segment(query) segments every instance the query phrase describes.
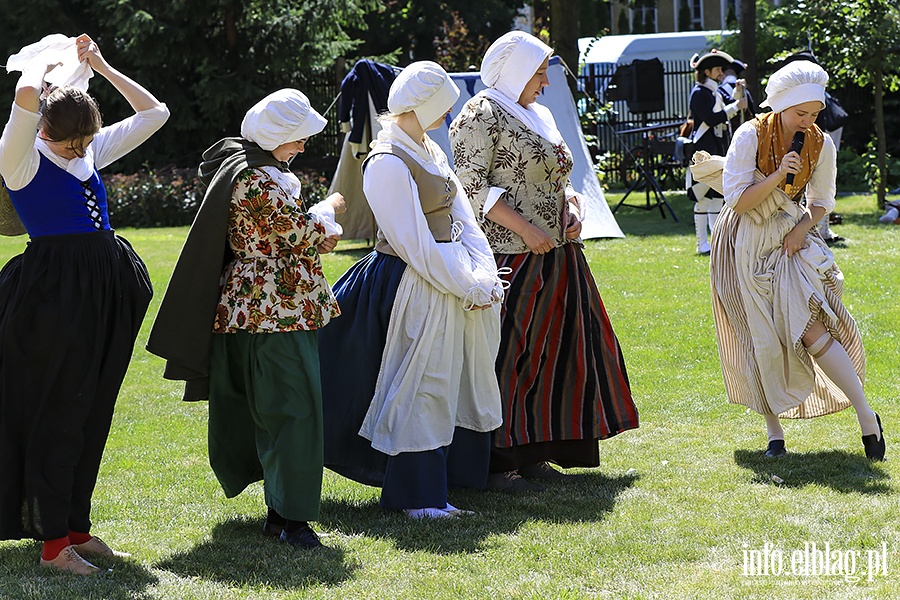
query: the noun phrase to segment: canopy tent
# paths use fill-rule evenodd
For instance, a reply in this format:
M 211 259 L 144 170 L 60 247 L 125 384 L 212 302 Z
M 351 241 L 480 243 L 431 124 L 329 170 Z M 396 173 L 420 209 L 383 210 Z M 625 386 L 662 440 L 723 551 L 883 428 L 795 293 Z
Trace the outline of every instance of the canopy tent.
M 610 210 L 598 181 L 589 152 L 582 133 L 574 99 L 567 85 L 565 69 L 558 57 L 552 57 L 548 73 L 550 84 L 537 101 L 552 111 L 558 127 L 574 157 L 574 168 L 570 179 L 574 189 L 584 196 L 582 238 L 625 237 Z M 344 195 L 349 210 L 337 218 L 344 229 L 344 238 L 374 238 L 373 218 L 363 195 L 360 166 L 365 156 L 355 156 L 346 140 L 329 192 L 338 191 Z M 485 87 L 478 72 L 450 74 L 462 93 L 451 111 L 450 116 L 442 127 L 427 134 L 441 146 L 452 162 L 453 158 L 449 141 L 449 124 L 469 99 Z M 378 125 L 371 111 L 369 117 L 371 130 L 377 133 Z

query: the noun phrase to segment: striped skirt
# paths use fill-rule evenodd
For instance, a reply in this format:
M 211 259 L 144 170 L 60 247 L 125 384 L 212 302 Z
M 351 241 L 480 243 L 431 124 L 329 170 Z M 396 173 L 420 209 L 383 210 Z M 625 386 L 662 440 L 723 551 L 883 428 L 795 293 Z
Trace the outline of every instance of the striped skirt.
M 497 255 L 498 268 L 508 267 L 512 272 L 504 277 L 511 283 L 504 301 L 501 319 L 501 344 L 496 366 L 503 404 L 503 425 L 495 432 L 491 471 L 506 470 L 544 460 L 555 462 L 561 466 L 598 466 L 597 441 L 638 426 L 638 413 L 631 395 L 624 358 L 581 247 L 575 244 L 567 244 L 544 255 L 531 254 Z M 579 449 L 574 452 L 566 451 L 565 444 L 574 444 Z
M 784 237 L 802 217 L 801 210 L 789 201 L 782 201 L 780 209 L 760 220 L 749 214 L 739 215 L 727 206 L 717 220 L 712 236 L 710 266 L 713 308 L 720 359 L 729 402 L 746 406 L 762 414 L 777 414 L 784 418 L 811 418 L 839 411 L 851 405 L 841 390 L 827 378 L 803 346 L 802 337 L 815 321 L 821 321 L 835 340 L 845 348 L 862 382 L 865 376 L 865 356 L 858 328 L 842 302 L 843 277 L 830 250 L 817 232 L 808 234 L 806 246 L 789 258 L 781 249 Z

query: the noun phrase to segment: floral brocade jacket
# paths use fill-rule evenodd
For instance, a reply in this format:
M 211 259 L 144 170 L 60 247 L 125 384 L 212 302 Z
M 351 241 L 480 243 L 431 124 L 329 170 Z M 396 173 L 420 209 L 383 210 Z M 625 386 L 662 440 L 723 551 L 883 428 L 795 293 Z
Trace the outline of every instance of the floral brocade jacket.
M 546 232 L 558 248 L 568 243 L 563 222 L 566 198 L 575 194 L 569 183 L 569 176 L 574 166 L 573 157 L 565 143 L 554 144 L 536 133 L 498 104 L 485 97 L 475 96 L 466 103 L 450 127 L 450 137 L 456 171 L 493 251 L 499 254 L 519 254 L 531 252 L 522 238 L 512 231 L 484 217 L 483 210 L 492 187 L 507 190 L 498 201 L 505 202 L 526 219 Z
M 213 329 L 214 333 L 228 333 L 242 330 L 254 333 L 279 332 L 318 329 L 340 314 L 337 302 L 324 275 L 316 246 L 326 239 L 325 227 L 317 221 L 316 215 L 305 211 L 289 193 L 265 171 L 258 169 L 246 169 L 237 177 L 229 211 L 229 244 L 235 258 L 223 270 L 221 294 Z

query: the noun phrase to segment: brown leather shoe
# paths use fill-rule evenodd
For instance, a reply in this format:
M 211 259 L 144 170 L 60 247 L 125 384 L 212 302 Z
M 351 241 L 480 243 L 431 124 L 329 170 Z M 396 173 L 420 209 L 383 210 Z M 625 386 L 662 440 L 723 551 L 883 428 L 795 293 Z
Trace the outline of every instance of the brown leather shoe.
M 57 557 L 51 560 L 40 559 L 40 566 L 46 567 L 74 573 L 80 575 L 93 575 L 98 573 L 102 570 L 80 556 L 73 545 L 69 545 L 63 549 Z
M 123 558 L 132 556 L 129 553 L 116 551 L 112 549 L 99 537 L 93 536 L 91 539 L 84 543 L 72 546 L 79 555 L 95 555 L 102 556 Z

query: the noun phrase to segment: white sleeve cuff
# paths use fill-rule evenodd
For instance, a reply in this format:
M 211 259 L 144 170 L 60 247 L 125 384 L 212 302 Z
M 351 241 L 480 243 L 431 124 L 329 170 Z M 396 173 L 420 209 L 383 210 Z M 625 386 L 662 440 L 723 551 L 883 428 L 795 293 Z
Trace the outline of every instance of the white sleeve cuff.
M 507 190 L 505 188 L 495 187 L 489 187 L 486 200 L 482 209 L 482 213 L 480 216 L 482 220 Z
M 323 225 L 328 236 L 336 235 L 340 236 L 343 232 L 341 225 L 336 222 L 335 217 L 334 209 L 332 205 L 323 201 L 316 204 L 309 210 L 310 214 L 316 216 L 319 223 Z

